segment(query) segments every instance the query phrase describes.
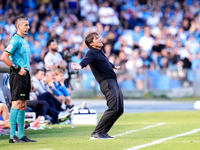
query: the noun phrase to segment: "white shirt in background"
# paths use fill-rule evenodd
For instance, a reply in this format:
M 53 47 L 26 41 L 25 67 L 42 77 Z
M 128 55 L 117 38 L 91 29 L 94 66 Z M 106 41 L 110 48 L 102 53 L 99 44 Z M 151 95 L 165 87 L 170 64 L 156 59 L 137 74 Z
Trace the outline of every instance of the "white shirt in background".
M 96 4 L 90 5 L 92 4 L 86 4 L 85 9 L 86 15 L 86 19 L 91 22 L 96 22 L 98 18 L 97 19 L 98 6 Z M 91 11 L 92 11 L 92 13 L 88 13 Z
M 151 51 L 154 44 L 154 39 L 152 37 L 148 37 L 144 36 L 139 40 L 139 44 L 141 48 L 141 50 L 145 51 L 148 55 L 149 55 Z
M 63 59 L 60 53 L 56 52 L 53 54 L 49 52 L 48 53 L 45 57 L 44 60 L 47 71 L 49 68 L 49 66 L 56 65 L 56 64 L 59 65 L 59 64 Z
M 99 13 L 100 23 L 108 25 L 112 24 L 113 17 L 114 13 L 114 10 L 110 7 L 101 7 L 99 10 L 98 15 Z

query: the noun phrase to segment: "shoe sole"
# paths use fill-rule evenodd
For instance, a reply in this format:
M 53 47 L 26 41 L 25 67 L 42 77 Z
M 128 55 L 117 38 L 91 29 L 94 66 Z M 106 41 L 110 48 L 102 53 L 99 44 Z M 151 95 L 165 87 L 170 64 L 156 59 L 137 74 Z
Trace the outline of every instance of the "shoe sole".
M 50 120 L 46 120 L 42 122 L 39 122 L 38 126 L 39 125 L 43 125 L 43 124 L 47 125 L 50 124 Z
M 64 119 L 67 118 L 71 116 L 70 112 L 69 114 L 66 115 L 62 117 L 58 118 L 58 119 L 62 120 L 60 119 Z
M 71 114 L 65 117 L 66 118 L 59 119 L 58 118 L 59 122 L 63 122 L 69 119 L 70 119 Z
M 9 143 L 26 143 L 24 141 L 22 142 L 12 142 L 14 141 L 10 142 L 9 140 Z
M 107 139 L 105 140 L 110 139 L 115 139 L 113 138 L 97 138 L 91 137 L 90 140 L 102 140 Z

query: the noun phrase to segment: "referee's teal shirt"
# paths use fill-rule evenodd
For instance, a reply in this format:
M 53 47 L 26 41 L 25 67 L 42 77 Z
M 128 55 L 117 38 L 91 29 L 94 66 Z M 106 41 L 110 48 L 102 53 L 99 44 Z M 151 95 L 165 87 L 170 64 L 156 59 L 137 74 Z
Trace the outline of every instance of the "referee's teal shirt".
M 30 48 L 28 42 L 22 37 L 16 34 L 11 38 L 11 39 L 9 43 L 9 44 L 5 50 L 5 52 L 9 53 L 10 55 L 9 57 L 12 62 L 17 65 L 21 67 L 28 68 L 27 71 L 31 70 L 30 69 Z

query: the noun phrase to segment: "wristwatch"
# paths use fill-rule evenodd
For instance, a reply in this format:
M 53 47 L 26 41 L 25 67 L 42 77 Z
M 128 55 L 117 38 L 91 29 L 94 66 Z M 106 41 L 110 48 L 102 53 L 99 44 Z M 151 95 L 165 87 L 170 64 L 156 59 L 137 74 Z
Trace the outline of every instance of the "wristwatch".
M 12 69 L 13 67 L 16 71 L 19 67 L 13 63 L 12 65 Z
M 22 67 L 15 65 L 17 64 L 12 63 L 11 68 L 15 69 L 18 73 L 19 72 L 21 68 Z

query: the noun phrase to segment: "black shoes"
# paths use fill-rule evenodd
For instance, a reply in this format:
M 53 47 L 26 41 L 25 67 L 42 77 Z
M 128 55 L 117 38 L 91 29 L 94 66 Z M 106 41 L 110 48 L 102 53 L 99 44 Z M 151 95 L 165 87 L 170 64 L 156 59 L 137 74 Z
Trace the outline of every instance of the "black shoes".
M 101 139 L 113 139 L 115 138 L 108 135 L 109 134 L 95 133 L 93 132 L 91 135 L 91 136 L 90 140 Z
M 74 104 L 70 105 L 67 105 L 68 110 L 69 109 L 72 109 L 74 106 Z
M 20 139 L 15 135 L 14 135 L 12 139 L 9 140 L 9 143 L 19 143 L 32 142 L 38 142 L 36 140 L 32 140 L 28 139 L 25 135 L 24 137 Z
M 115 138 L 111 136 L 106 133 L 107 134 L 102 134 L 109 139 L 113 139 Z
M 19 140 L 22 140 L 20 141 L 29 142 L 38 142 L 35 140 L 31 140 L 25 136 Z
M 25 141 L 20 140 L 15 134 L 12 139 L 9 139 L 9 143 L 24 143 Z
M 74 104 L 70 105 L 67 105 L 67 109 L 66 110 L 70 112 L 73 110 L 74 106 Z

